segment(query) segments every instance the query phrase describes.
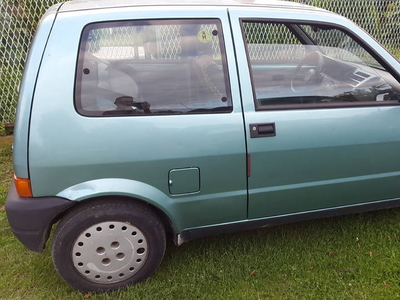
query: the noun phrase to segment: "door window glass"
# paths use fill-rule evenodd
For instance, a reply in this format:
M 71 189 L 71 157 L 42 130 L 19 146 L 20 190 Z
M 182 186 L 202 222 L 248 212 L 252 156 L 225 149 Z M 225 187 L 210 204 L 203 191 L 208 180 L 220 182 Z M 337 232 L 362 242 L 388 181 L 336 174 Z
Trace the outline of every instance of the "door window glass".
M 85 28 L 80 47 L 75 100 L 77 110 L 84 115 L 97 116 L 171 114 L 202 113 L 220 113 L 232 111 L 232 104 L 228 87 L 228 80 L 221 25 L 218 20 L 178 20 L 174 21 L 140 21 L 91 24 Z
M 302 107 L 323 106 L 379 104 L 397 104 L 400 99 L 400 85 L 357 41 L 340 29 L 324 25 L 285 24 L 254 22 L 243 22 L 244 34 L 252 76 L 256 107 L 260 109 L 283 108 L 289 108 L 291 104 L 295 108 Z

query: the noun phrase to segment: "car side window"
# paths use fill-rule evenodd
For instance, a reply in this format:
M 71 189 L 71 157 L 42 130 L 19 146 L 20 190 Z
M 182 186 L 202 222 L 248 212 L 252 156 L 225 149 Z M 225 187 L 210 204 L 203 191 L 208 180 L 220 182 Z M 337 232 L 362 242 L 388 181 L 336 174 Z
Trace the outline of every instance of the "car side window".
M 91 24 L 85 28 L 82 36 L 76 77 L 75 104 L 79 113 L 88 116 L 149 115 L 199 113 L 227 113 L 233 111 L 229 88 L 224 45 L 220 20 L 211 19 L 209 20 L 170 20 L 115 22 Z
M 386 70 L 351 36 L 342 30 L 331 26 L 323 25 L 312 25 L 293 23 L 274 23 L 254 21 L 243 21 L 242 25 L 252 79 L 256 108 L 261 109 L 300 108 L 392 104 L 397 104 L 400 99 L 400 83 Z

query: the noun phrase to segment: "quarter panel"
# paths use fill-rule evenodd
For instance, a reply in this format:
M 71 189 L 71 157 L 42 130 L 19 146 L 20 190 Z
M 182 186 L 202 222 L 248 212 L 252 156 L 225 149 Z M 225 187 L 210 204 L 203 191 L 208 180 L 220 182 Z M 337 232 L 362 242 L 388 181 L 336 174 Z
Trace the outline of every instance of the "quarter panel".
M 13 149 L 13 157 L 14 169 L 16 176 L 23 178 L 29 178 L 28 157 L 29 124 L 33 97 L 35 89 L 36 78 L 37 78 L 46 44 L 54 21 L 56 17 L 56 13 L 60 5 L 57 5 L 47 12 L 42 18 L 40 22 L 34 39 L 31 45 L 24 71 L 23 78 L 20 87 L 16 118 L 15 127 Z
M 62 13 L 54 27 L 54 33 L 50 39 L 39 78 L 32 113 L 30 152 L 30 162 L 33 196 L 63 195 L 77 201 L 100 195 L 111 195 L 124 187 L 119 193 L 153 203 L 169 214 L 178 231 L 185 228 L 245 219 L 247 210 L 246 163 L 243 119 L 235 74 L 236 73 L 226 10 L 209 11 L 205 9 L 187 11 L 178 7 L 172 12 L 159 9 L 158 15 L 167 18 L 193 17 L 200 18 L 220 18 L 224 31 L 232 90 L 233 112 L 228 114 L 213 114 L 165 116 L 85 117 L 78 114 L 73 105 L 75 69 L 81 31 L 86 24 L 99 21 L 154 18 L 155 13 L 142 9 L 110 9 L 94 13 L 86 12 Z M 198 167 L 201 175 L 201 191 L 194 195 L 169 195 L 168 174 L 171 169 Z M 87 187 L 86 182 L 95 183 L 96 189 Z M 125 184 L 115 183 L 118 178 Z M 106 181 L 106 188 L 100 186 Z

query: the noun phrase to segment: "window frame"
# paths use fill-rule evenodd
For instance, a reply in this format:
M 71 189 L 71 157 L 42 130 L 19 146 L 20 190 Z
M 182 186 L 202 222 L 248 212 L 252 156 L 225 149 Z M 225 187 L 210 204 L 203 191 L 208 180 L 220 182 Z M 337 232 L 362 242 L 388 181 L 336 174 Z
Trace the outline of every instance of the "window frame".
M 229 72 L 224 33 L 223 23 L 221 19 L 216 17 L 210 18 L 178 18 L 156 19 L 142 19 L 120 20 L 93 22 L 86 24 L 82 29 L 79 41 L 77 55 L 77 60 L 75 68 L 73 99 L 73 104 L 75 109 L 78 114 L 84 117 L 98 118 L 119 117 L 164 116 L 170 116 L 208 114 L 230 114 L 234 111 L 230 76 Z M 84 57 L 88 43 L 87 43 L 90 30 L 111 28 L 127 26 L 139 26 L 144 25 L 179 25 L 184 24 L 188 25 L 205 24 L 212 24 L 216 25 L 219 32 L 218 36 L 224 82 L 226 90 L 226 96 L 227 100 L 225 102 L 229 103 L 226 111 L 206 111 L 178 113 L 169 113 L 131 114 L 125 114 L 103 115 L 102 112 L 83 110 L 81 98 Z
M 343 32 L 349 36 L 370 54 L 399 84 L 400 86 L 400 77 L 379 53 L 367 44 L 356 34 L 351 31 L 346 27 L 336 23 L 305 20 L 291 19 L 252 18 L 245 18 L 239 18 L 242 37 L 245 49 L 251 84 L 253 95 L 253 100 L 255 107 L 255 111 L 262 111 L 310 109 L 333 108 L 369 107 L 380 106 L 400 106 L 400 101 L 394 100 L 383 102 L 354 102 L 348 103 L 344 102 L 336 103 L 313 103 L 291 104 L 283 104 L 259 105 L 257 102 L 255 85 L 248 45 L 245 34 L 244 24 L 247 23 L 279 24 L 286 25 L 289 31 L 300 40 L 298 41 L 303 44 L 305 40 L 312 41 L 300 26 L 298 31 L 292 29 L 290 25 L 324 25 L 333 27 Z

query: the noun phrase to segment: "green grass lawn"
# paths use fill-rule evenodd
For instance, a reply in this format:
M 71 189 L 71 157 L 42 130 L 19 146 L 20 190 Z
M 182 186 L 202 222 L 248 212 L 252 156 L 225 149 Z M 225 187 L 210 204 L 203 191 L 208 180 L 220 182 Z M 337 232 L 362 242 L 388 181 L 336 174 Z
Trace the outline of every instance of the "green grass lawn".
M 12 173 L 11 158 L 11 138 L 0 138 L 0 299 L 200 299 L 384 299 L 400 299 L 400 208 L 370 213 L 312 221 L 196 240 L 178 247 L 170 243 L 167 248 L 165 259 L 156 273 L 146 282 L 117 292 L 85 295 L 72 289 L 60 279 L 53 268 L 49 248 L 49 244 L 43 253 L 33 253 L 24 248 L 13 235 L 8 224 L 4 207 L 5 199 Z

